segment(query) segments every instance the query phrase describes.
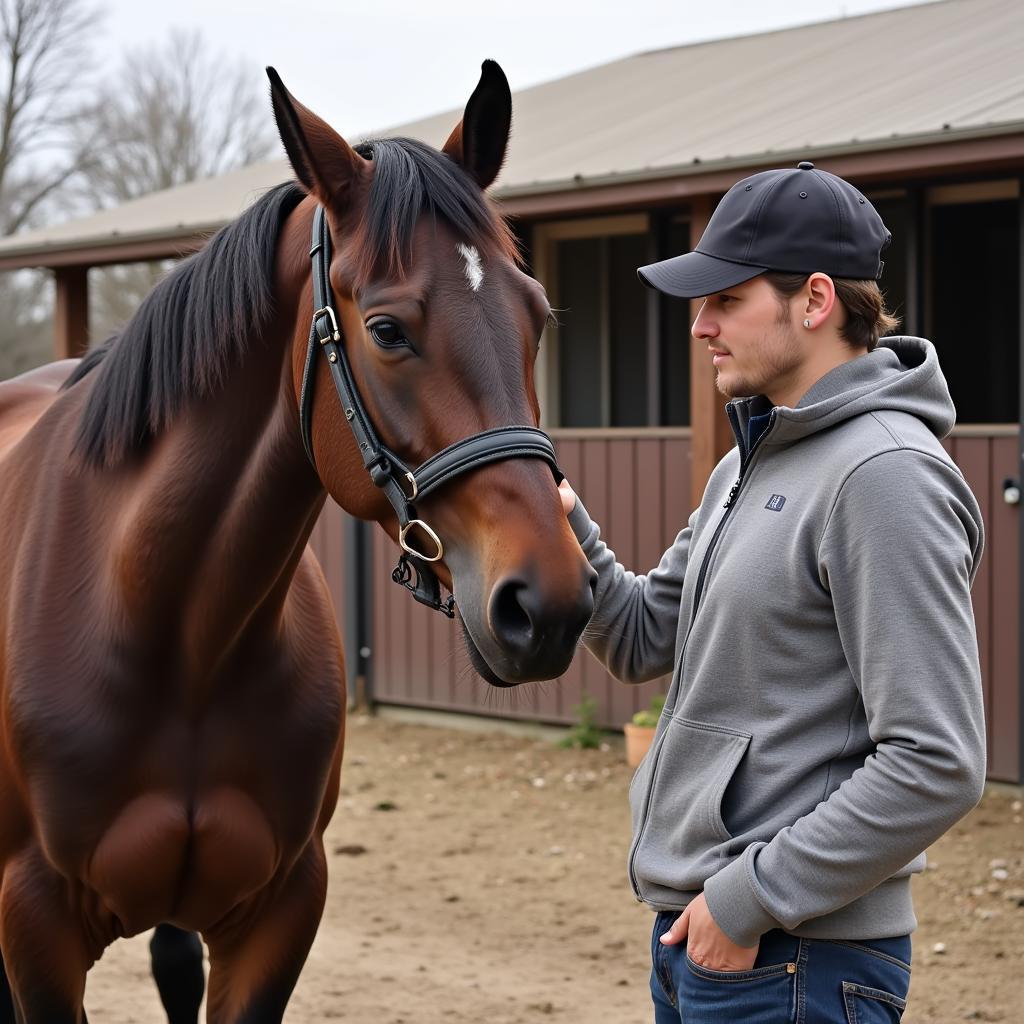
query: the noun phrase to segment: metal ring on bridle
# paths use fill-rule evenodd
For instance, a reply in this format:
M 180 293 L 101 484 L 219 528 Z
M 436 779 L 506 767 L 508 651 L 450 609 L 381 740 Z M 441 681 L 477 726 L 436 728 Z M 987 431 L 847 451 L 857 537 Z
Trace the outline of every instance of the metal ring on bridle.
M 414 519 L 404 525 L 401 529 L 399 535 L 399 544 L 405 552 L 424 562 L 435 562 L 441 560 L 444 552 L 443 545 L 439 537 L 426 522 L 420 519 Z M 436 555 L 427 555 L 417 550 L 409 544 L 406 538 L 409 531 L 414 526 L 419 527 L 436 546 Z

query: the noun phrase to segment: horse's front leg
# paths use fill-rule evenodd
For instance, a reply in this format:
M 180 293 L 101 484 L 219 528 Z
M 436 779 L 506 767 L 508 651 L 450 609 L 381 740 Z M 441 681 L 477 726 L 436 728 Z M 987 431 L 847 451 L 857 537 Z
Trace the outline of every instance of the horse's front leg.
M 315 835 L 286 878 L 274 882 L 232 913 L 226 921 L 204 934 L 209 950 L 210 967 L 207 1012 L 207 1024 L 279 1024 L 316 934 L 326 898 L 327 872 L 322 837 Z
M 160 924 L 155 928 L 150 944 L 151 968 L 169 1024 L 197 1024 L 205 984 L 202 942 L 194 932 L 185 931 L 168 924 Z
M 84 1024 L 83 999 L 87 972 L 103 949 L 94 938 L 90 939 L 68 882 L 45 859 L 37 847 L 31 846 L 12 856 L 5 865 L 0 893 L 0 941 L 17 1024 Z
M 16 1024 L 16 1019 L 14 1013 L 13 999 L 3 960 L 2 953 L 0 953 L 0 1024 Z

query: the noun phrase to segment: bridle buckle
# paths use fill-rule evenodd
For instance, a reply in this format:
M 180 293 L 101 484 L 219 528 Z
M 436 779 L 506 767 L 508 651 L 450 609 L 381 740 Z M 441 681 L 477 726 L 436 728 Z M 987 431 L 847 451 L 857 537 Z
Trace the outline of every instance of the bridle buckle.
M 321 316 L 327 315 L 332 325 L 332 333 L 327 337 L 321 339 L 321 344 L 325 344 L 330 341 L 341 342 L 342 338 L 337 321 L 334 310 L 329 304 L 313 312 L 313 320 L 314 324 Z

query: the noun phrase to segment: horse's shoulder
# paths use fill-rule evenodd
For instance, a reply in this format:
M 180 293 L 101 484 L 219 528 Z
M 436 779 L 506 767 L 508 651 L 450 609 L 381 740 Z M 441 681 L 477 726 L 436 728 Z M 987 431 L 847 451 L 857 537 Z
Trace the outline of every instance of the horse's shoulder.
M 44 365 L 12 378 L 0 382 L 0 458 L 17 443 L 54 401 L 62 385 L 78 364 L 79 360 L 69 359 Z
M 37 367 L 12 378 L 0 382 L 0 403 L 5 403 L 13 396 L 23 395 L 55 394 L 81 361 L 77 359 L 65 359 Z

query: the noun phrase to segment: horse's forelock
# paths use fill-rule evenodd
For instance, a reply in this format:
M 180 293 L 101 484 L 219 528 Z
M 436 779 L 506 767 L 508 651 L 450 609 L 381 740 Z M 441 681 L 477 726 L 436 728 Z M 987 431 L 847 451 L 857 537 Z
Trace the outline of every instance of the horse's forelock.
M 353 274 L 357 287 L 364 285 L 376 275 L 403 276 L 411 255 L 415 229 L 421 215 L 428 213 L 443 220 L 467 243 L 485 252 L 496 252 L 521 265 L 522 259 L 517 242 L 505 219 L 473 180 L 454 160 L 421 142 L 406 138 L 389 138 L 365 142 L 355 147 L 357 152 L 374 163 L 374 174 L 359 228 Z

